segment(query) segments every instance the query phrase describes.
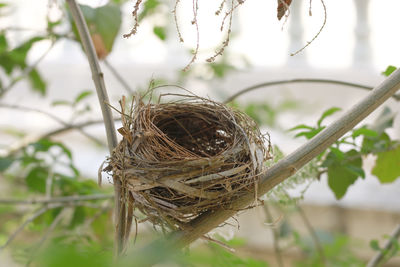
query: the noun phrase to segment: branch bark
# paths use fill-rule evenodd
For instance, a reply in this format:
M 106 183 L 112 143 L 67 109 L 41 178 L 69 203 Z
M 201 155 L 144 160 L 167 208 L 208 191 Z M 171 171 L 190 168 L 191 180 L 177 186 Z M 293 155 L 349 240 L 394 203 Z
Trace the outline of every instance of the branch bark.
M 400 236 L 400 224 L 397 225 L 397 226 L 391 234 L 390 237 L 385 244 L 382 250 L 377 253 L 368 263 L 366 267 L 371 267 L 380 266 L 380 265 L 384 260 L 386 252 L 390 250 L 393 246 L 393 244 Z
M 367 90 L 371 90 L 374 88 L 373 87 L 360 84 L 356 83 L 342 81 L 338 80 L 328 79 L 290 79 L 288 80 L 281 80 L 257 84 L 241 90 L 229 97 L 224 101 L 224 103 L 228 103 L 232 101 L 238 97 L 246 93 L 254 90 L 272 86 L 284 84 L 299 83 L 313 83 L 332 84 L 352 87 Z M 400 94 L 399 94 L 391 96 L 397 101 L 400 101 Z
M 260 196 L 266 193 L 275 186 L 294 174 L 303 166 L 326 149 L 338 139 L 355 126 L 380 105 L 394 94 L 400 87 L 400 68 L 378 86 L 365 98 L 355 105 L 338 119 L 313 138 L 273 166 L 260 178 L 260 183 L 258 189 L 258 195 Z M 206 212 L 191 222 L 188 227 L 191 230 L 173 232 L 170 236 L 171 241 L 173 241 L 177 247 L 182 247 L 187 245 L 194 241 L 219 225 L 242 209 L 250 205 L 254 202 L 254 192 L 249 192 L 244 195 L 232 203 L 231 209 L 222 209 L 212 212 Z
M 70 8 L 73 19 L 77 27 L 81 41 L 81 43 L 86 53 L 91 70 L 94 83 L 101 108 L 106 130 L 108 145 L 110 153 L 111 154 L 118 143 L 114 124 L 110 107 L 107 105 L 109 102 L 107 93 L 104 82 L 103 76 L 94 47 L 86 22 L 78 5 L 75 0 L 66 0 Z M 115 238 L 116 244 L 116 254 L 118 254 L 122 251 L 123 243 L 124 227 L 120 219 L 122 214 L 121 187 L 121 181 L 113 176 L 115 200 L 115 208 L 114 212 L 115 216 L 116 232 Z

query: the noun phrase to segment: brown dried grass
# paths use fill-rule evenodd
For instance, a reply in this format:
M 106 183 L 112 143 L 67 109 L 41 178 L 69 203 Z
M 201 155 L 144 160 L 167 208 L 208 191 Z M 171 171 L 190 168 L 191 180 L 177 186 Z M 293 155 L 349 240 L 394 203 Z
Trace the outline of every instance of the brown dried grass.
M 105 170 L 110 171 L 121 180 L 125 206 L 138 209 L 155 225 L 171 229 L 185 229 L 185 225 L 202 213 L 222 207 L 228 209 L 233 200 L 252 190 L 256 192 L 258 177 L 264 170 L 264 162 L 270 158 L 270 143 L 266 135 L 262 135 L 254 121 L 244 113 L 234 110 L 223 104 L 192 95 L 174 95 L 181 100 L 154 104 L 146 104 L 140 99 L 133 103 L 129 114 L 124 114 L 125 101 L 121 102 L 123 127 L 118 130 L 123 135 L 123 139 L 114 151 Z M 132 211 L 128 211 L 126 219 L 130 227 Z

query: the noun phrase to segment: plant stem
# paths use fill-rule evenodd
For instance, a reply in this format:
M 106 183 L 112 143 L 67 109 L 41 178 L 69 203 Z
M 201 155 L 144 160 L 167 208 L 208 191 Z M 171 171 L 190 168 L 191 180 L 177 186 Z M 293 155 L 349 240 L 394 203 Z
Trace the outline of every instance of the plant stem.
M 372 90 L 374 88 L 373 87 L 360 84 L 342 81 L 338 80 L 326 79 L 290 79 L 288 80 L 281 80 L 257 84 L 241 90 L 229 97 L 224 101 L 224 103 L 228 103 L 232 101 L 238 97 L 246 93 L 257 89 L 278 85 L 284 84 L 299 83 L 322 83 L 339 85 L 352 87 L 362 89 L 368 90 Z M 400 101 L 400 94 L 399 95 L 395 95 L 391 96 L 397 101 Z
M 115 128 L 110 107 L 108 106 L 109 102 L 107 93 L 104 82 L 103 76 L 104 76 L 100 68 L 97 56 L 89 32 L 86 22 L 78 5 L 75 0 L 66 0 L 70 8 L 73 19 L 77 27 L 82 45 L 86 53 L 91 70 L 93 79 L 101 108 L 103 118 L 105 125 L 108 144 L 110 154 L 112 154 L 113 150 L 117 145 L 117 140 Z M 123 222 L 120 220 L 122 212 L 121 185 L 120 180 L 113 176 L 115 199 L 114 197 L 115 204 L 114 217 L 116 229 L 115 238 L 116 255 L 119 255 L 123 248 L 123 241 L 124 231 Z
M 122 86 L 123 86 L 127 93 L 131 95 L 134 94 L 134 91 L 126 81 L 119 73 L 114 67 L 115 66 L 111 65 L 107 59 L 104 59 L 103 61 L 105 65 L 111 72 Z
M 69 196 L 57 197 L 41 199 L 25 199 L 21 200 L 15 199 L 0 199 L 0 204 L 15 205 L 29 205 L 42 204 L 57 203 L 61 203 L 83 201 L 98 200 L 109 199 L 113 198 L 113 195 L 109 194 L 94 194 L 92 195 L 83 195 Z
M 282 256 L 282 252 L 279 245 L 279 233 L 277 228 L 276 230 L 276 226 L 272 225 L 271 228 L 271 229 L 273 236 L 273 243 L 275 254 L 275 255 L 277 262 L 277 266 L 282 267 L 284 266 Z M 264 211 L 266 215 L 268 222 L 269 223 L 273 223 L 273 218 L 271 213 L 269 207 L 268 203 L 265 203 L 264 206 Z
M 20 111 L 35 112 L 42 114 L 57 122 L 65 127 L 72 127 L 72 125 L 71 124 L 66 122 L 52 113 L 44 111 L 39 109 L 28 107 L 17 105 L 13 105 L 2 103 L 0 103 L 0 108 L 5 108 L 12 109 Z M 102 141 L 86 132 L 82 129 L 80 128 L 76 128 L 78 132 L 79 132 L 86 137 L 94 142 L 99 145 L 105 145 Z
M 382 250 L 379 251 L 368 263 L 366 267 L 373 267 L 380 266 L 381 262 L 382 264 L 385 259 L 385 256 L 387 252 L 391 249 L 396 241 L 400 236 L 400 225 L 399 223 L 395 229 L 394 229 L 389 238 L 386 242 Z
M 391 76 L 386 79 L 367 96 L 334 122 L 309 141 L 271 167 L 260 179 L 260 183 L 258 187 L 258 195 L 260 196 L 266 193 L 278 184 L 282 182 L 294 174 L 303 166 L 326 149 L 347 132 L 353 128 L 361 121 L 395 93 L 400 87 L 400 69 L 397 69 Z M 170 237 L 177 247 L 182 247 L 189 244 L 216 227 L 234 215 L 238 211 L 251 205 L 254 201 L 254 192 L 248 192 L 243 196 L 235 200 L 229 209 L 224 208 L 211 212 L 206 212 L 195 219 L 188 226 L 189 231 L 177 231 L 172 233 Z

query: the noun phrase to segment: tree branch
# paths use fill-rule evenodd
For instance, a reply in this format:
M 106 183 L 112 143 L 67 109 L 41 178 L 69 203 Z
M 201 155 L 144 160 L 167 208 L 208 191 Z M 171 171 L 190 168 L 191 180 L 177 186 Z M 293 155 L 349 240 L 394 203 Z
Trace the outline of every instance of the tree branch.
M 400 224 L 397 225 L 397 226 L 391 234 L 389 239 L 386 242 L 382 250 L 379 251 L 368 263 L 366 267 L 373 267 L 380 266 L 384 259 L 387 251 L 389 251 L 393 246 L 393 242 L 394 244 L 395 240 L 399 239 L 400 235 Z
M 366 97 L 354 106 L 338 119 L 310 140 L 286 157 L 281 160 L 270 168 L 267 171 L 260 179 L 260 183 L 258 187 L 258 196 L 265 194 L 275 186 L 294 174 L 303 166 L 326 149 L 338 139 L 354 127 L 386 100 L 392 96 L 400 87 L 400 68 L 378 86 Z M 237 211 L 247 207 L 254 202 L 254 192 L 249 192 L 232 202 L 231 209 L 221 208 L 213 212 L 206 212 L 191 222 L 187 227 L 188 231 L 177 231 L 172 233 L 170 237 L 177 247 L 182 247 L 189 244 L 216 227 L 237 213 Z
M 81 195 L 71 196 L 55 197 L 48 199 L 47 198 L 43 199 L 25 199 L 21 200 L 15 199 L 0 199 L 0 204 L 11 205 L 32 205 L 39 204 L 60 203 L 67 203 L 72 202 L 83 201 L 100 200 L 109 199 L 113 198 L 113 195 L 109 194 L 95 194 L 91 195 Z
M 73 126 L 69 123 L 68 123 L 56 116 L 52 113 L 48 112 L 38 109 L 17 105 L 13 105 L 2 103 L 0 103 L 0 108 L 5 108 L 17 110 L 21 111 L 34 112 L 42 114 L 57 122 L 65 127 L 71 127 Z M 106 146 L 102 141 L 86 132 L 81 128 L 76 128 L 78 132 L 79 132 L 86 137 L 94 142 L 99 145 Z
M 77 27 L 82 45 L 86 53 L 91 70 L 93 79 L 101 108 L 106 130 L 108 145 L 110 153 L 111 154 L 118 143 L 114 124 L 110 107 L 107 105 L 109 102 L 107 92 L 105 86 L 103 77 L 93 43 L 91 39 L 87 25 L 80 9 L 75 0 L 66 0 L 70 8 L 73 19 Z M 124 226 L 120 219 L 122 213 L 121 190 L 121 181 L 114 176 L 113 175 L 115 200 L 115 212 L 114 210 L 115 218 L 116 232 L 115 239 L 117 256 L 122 250 L 123 246 Z
M 232 101 L 238 97 L 248 92 L 258 89 L 266 87 L 268 87 L 276 85 L 296 83 L 320 83 L 333 84 L 352 87 L 367 90 L 372 90 L 373 88 L 374 87 L 359 84 L 355 83 L 340 81 L 341 80 L 323 79 L 290 79 L 288 80 L 281 80 L 269 82 L 261 83 L 241 90 L 229 97 L 224 101 L 224 103 L 228 103 Z M 399 94 L 391 96 L 397 101 L 400 101 L 400 94 Z

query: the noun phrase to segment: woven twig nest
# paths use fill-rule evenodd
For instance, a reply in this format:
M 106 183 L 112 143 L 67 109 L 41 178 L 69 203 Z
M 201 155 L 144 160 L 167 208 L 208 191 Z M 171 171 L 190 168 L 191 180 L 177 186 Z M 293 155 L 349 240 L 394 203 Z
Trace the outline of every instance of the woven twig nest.
M 113 175 L 120 180 L 128 206 L 139 209 L 154 225 L 175 229 L 183 229 L 187 223 L 206 211 L 211 211 L 222 207 L 229 209 L 232 201 L 247 192 L 255 189 L 259 176 L 264 170 L 264 162 L 270 158 L 270 150 L 269 139 L 262 135 L 254 121 L 248 116 L 225 105 L 195 96 L 180 96 L 180 101 L 154 104 L 145 104 L 140 100 L 135 103 L 128 115 L 123 112 L 123 127 L 118 131 L 123 135 L 123 139 L 114 151 L 109 161 L 109 165 L 105 170 L 112 170 Z

